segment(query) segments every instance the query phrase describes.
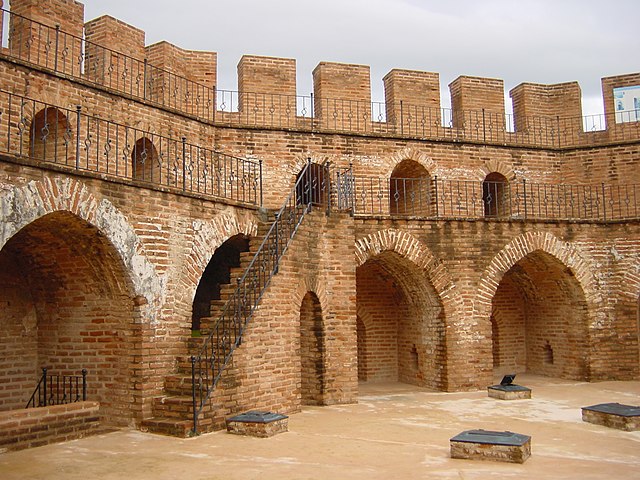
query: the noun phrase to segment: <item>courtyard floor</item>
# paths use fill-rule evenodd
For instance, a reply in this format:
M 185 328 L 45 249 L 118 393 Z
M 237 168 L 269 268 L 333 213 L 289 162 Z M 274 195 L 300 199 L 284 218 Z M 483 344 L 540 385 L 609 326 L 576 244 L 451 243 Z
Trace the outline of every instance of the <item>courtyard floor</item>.
M 515 383 L 532 388 L 532 400 L 503 401 L 487 397 L 486 391 L 463 393 L 440 393 L 396 383 L 361 385 L 359 404 L 308 408 L 289 417 L 289 432 L 265 439 L 245 437 L 219 432 L 189 439 L 180 439 L 127 430 L 123 430 L 70 442 L 15 452 L 0 454 L 0 480 L 52 479 L 202 480 L 225 479 L 429 479 L 444 478 L 467 479 L 507 478 L 556 479 L 640 479 L 640 431 L 625 432 L 581 421 L 581 407 L 600 403 L 615 402 L 632 405 L 640 405 L 640 381 L 585 383 L 519 374 Z M 488 430 L 506 430 L 532 436 L 532 456 L 523 464 L 450 459 L 449 439 L 464 430 L 481 428 Z

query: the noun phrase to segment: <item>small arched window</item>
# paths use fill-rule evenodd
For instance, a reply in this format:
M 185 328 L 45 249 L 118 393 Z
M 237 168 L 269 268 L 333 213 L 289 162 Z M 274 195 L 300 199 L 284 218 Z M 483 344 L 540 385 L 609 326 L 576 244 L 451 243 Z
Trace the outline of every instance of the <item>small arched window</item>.
M 45 107 L 36 114 L 32 120 L 30 132 L 30 147 L 29 149 L 30 157 L 39 160 L 57 163 L 66 163 L 70 159 L 68 154 L 72 151 L 72 144 L 73 134 L 66 116 L 63 112 L 56 108 L 52 107 Z
M 141 137 L 135 144 L 132 153 L 132 175 L 133 179 L 159 183 L 160 179 L 161 166 L 159 162 L 157 151 L 152 141 L 145 137 Z
M 431 209 L 431 192 L 430 177 L 428 171 L 417 162 L 410 160 L 404 160 L 395 167 L 390 177 L 389 194 L 389 206 L 391 215 L 424 216 L 429 216 Z
M 501 173 L 493 172 L 486 176 L 483 182 L 483 197 L 484 217 L 501 217 L 508 216 L 510 212 L 508 189 L 508 181 Z

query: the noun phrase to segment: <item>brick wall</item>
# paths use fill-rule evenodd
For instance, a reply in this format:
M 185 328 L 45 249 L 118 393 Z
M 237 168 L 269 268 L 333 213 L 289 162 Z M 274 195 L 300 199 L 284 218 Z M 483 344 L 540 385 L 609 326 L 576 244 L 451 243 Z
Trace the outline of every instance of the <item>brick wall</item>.
M 485 126 L 490 124 L 493 129 L 503 128 L 505 111 L 504 102 L 504 82 L 499 79 L 482 78 L 478 77 L 460 76 L 449 84 L 451 98 L 453 126 L 457 128 L 473 128 L 479 121 L 481 126 L 483 121 Z
M 368 128 L 368 124 L 371 120 L 371 96 L 370 67 L 361 65 L 322 62 L 313 70 L 314 94 L 314 112 L 317 119 L 324 128 L 332 129 L 347 122 L 354 131 L 364 131 Z
M 571 82 L 553 85 L 545 85 L 526 83 L 520 84 L 509 92 L 513 102 L 513 108 L 516 131 L 525 131 L 530 129 L 559 131 L 560 127 L 557 119 L 562 118 L 562 128 L 571 128 L 577 131 L 582 130 L 582 116 L 581 91 L 577 82 Z
M 8 412 L 0 412 L 0 451 L 13 451 L 55 443 L 69 441 L 99 432 L 100 427 L 98 411 L 99 407 L 98 402 L 87 402 L 45 407 L 34 409 L 25 409 Z

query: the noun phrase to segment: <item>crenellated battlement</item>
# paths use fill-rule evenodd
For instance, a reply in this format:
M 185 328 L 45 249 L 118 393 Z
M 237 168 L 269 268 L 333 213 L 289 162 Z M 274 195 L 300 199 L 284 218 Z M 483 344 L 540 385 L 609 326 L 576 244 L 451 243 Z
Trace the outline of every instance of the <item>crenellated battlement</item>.
M 217 52 L 186 50 L 165 41 L 146 46 L 144 31 L 108 15 L 84 22 L 84 5 L 73 0 L 13 0 L 9 16 L 9 42 L 5 54 L 81 79 L 212 122 L 236 126 L 307 129 L 374 134 L 397 134 L 429 139 L 452 139 L 556 147 L 626 139 L 630 128 L 622 129 L 620 123 L 637 123 L 637 118 L 619 122 L 613 96 L 615 88 L 640 85 L 640 72 L 601 79 L 606 117 L 587 126 L 582 117 L 581 90 L 577 81 L 550 85 L 522 83 L 509 91 L 514 115 L 506 114 L 504 80 L 461 75 L 449 84 L 451 110 L 442 110 L 439 73 L 393 69 L 383 78 L 385 103 L 372 103 L 370 68 L 366 65 L 320 62 L 313 71 L 313 94 L 308 98 L 297 94 L 296 59 L 248 55 L 242 57 L 237 66 L 238 92 L 218 89 Z M 586 139 L 584 134 L 608 129 L 608 134 Z

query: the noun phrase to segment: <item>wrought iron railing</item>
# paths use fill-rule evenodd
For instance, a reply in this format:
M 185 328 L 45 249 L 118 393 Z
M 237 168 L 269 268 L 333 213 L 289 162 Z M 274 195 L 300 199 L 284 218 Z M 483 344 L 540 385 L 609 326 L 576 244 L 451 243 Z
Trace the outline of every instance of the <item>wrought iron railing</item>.
M 455 219 L 499 218 L 506 219 L 610 221 L 640 219 L 640 185 L 583 185 L 532 183 L 524 181 L 506 183 L 504 182 L 447 180 L 436 178 L 390 178 L 355 176 L 350 169 L 336 173 L 337 208 L 351 211 L 356 215 L 381 215 L 428 218 Z
M 83 112 L 81 108 L 69 109 L 48 104 L 22 96 L 0 91 L 0 152 L 30 158 L 48 164 L 53 164 L 83 171 L 94 172 L 109 176 L 134 180 L 156 185 L 176 188 L 182 191 L 212 196 L 252 205 L 260 205 L 262 201 L 262 161 L 240 158 L 188 142 L 185 135 L 178 139 L 159 134 L 150 129 L 140 129 L 114 122 Z
M 236 348 L 240 346 L 243 334 L 273 276 L 277 273 L 280 260 L 287 250 L 306 214 L 310 212 L 313 206 L 329 207 L 329 180 L 328 165 L 323 165 L 319 171 L 309 162 L 299 175 L 293 189 L 276 215 L 273 223 L 243 275 L 237 281 L 237 288 L 225 304 L 220 316 L 213 326 L 197 355 L 192 357 L 193 433 L 198 433 L 198 419 L 212 392 L 218 383 Z
M 215 93 L 213 89 L 190 79 L 150 64 L 147 60 L 130 56 L 64 31 L 58 26 L 50 26 L 3 9 L 1 22 L 8 24 L 7 44 L 3 40 L 4 53 L 10 57 L 34 64 L 66 76 L 79 79 L 169 108 L 193 115 L 206 120 L 213 120 L 215 112 Z
M 5 56 L 44 67 L 56 73 L 90 82 L 160 106 L 189 114 L 201 120 L 221 125 L 245 127 L 288 128 L 300 130 L 399 136 L 429 140 L 481 143 L 548 148 L 568 148 L 640 140 L 640 110 L 608 114 L 570 117 L 550 116 L 518 116 L 485 110 L 457 110 L 420 105 L 402 101 L 384 103 L 342 99 L 322 98 L 312 95 L 290 95 L 271 93 L 241 92 L 212 88 L 154 65 L 148 61 L 116 51 L 55 28 L 2 9 L 4 23 L 8 24 L 8 43 L 3 42 Z
M 42 374 L 38 383 L 25 408 L 31 408 L 58 405 L 86 401 L 87 397 L 87 370 L 83 369 L 81 375 L 56 375 L 48 374 L 47 368 L 42 368 Z

